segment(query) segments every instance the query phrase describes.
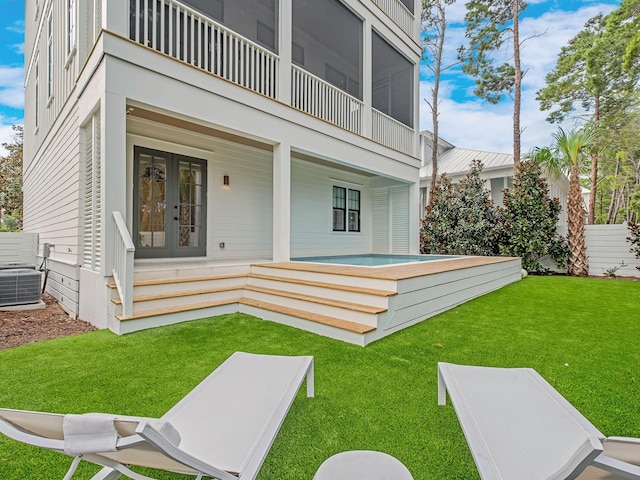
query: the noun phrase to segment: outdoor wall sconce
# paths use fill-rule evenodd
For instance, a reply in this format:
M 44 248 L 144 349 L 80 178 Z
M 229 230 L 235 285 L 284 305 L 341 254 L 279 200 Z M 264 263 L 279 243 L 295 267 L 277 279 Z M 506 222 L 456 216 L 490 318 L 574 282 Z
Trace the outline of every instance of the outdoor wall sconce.
M 230 185 L 230 180 L 228 175 L 224 175 L 223 178 L 223 184 L 226 188 L 227 187 Z

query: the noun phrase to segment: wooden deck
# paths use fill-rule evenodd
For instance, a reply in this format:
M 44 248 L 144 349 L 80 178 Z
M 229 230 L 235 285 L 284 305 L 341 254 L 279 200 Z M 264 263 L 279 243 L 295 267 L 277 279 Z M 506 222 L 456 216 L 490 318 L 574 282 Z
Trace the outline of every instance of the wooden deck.
M 519 259 L 511 257 L 482 257 L 478 256 L 419 262 L 409 264 L 389 265 L 372 267 L 329 264 L 310 262 L 289 262 L 256 264 L 263 267 L 297 271 L 323 273 L 337 275 L 396 281 L 407 279 L 482 266 L 508 262 Z
M 122 316 L 120 302 L 114 297 L 110 328 L 118 334 L 228 313 L 240 312 L 333 338 L 363 346 L 434 316 L 455 306 L 519 280 L 521 276 L 520 258 L 494 257 L 463 257 L 412 263 L 369 267 L 295 261 L 277 263 L 260 261 L 234 266 L 205 262 L 196 268 L 170 263 L 163 267 L 148 265 L 136 272 L 137 277 L 134 286 L 134 313 L 129 317 Z

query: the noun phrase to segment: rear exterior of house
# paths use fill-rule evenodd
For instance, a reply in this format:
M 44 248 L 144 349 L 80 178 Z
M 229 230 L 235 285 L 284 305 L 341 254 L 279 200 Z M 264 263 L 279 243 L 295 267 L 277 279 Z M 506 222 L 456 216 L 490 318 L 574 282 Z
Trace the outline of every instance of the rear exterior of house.
M 168 264 L 164 276 L 187 277 L 199 266 L 219 264 L 230 273 L 253 262 L 286 262 L 295 257 L 358 253 L 418 253 L 419 158 L 418 101 L 419 47 L 419 2 L 411 0 L 50 0 L 26 1 L 26 87 L 24 161 L 24 230 L 39 234 L 40 247 L 52 243 L 47 288 L 69 312 L 99 327 L 111 327 L 113 302 L 130 313 L 133 283 Z

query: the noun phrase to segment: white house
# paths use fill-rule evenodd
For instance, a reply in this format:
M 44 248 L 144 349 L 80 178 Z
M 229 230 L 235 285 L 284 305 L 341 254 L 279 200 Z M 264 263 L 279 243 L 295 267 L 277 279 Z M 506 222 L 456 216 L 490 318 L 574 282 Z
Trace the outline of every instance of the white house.
M 240 311 L 362 344 L 419 321 L 441 310 L 520 278 L 519 262 L 490 260 L 501 272 L 474 290 L 460 283 L 460 295 L 450 288 L 452 274 L 447 277 L 446 299 L 419 294 L 426 285 L 414 268 L 370 269 L 303 264 L 289 260 L 307 256 L 350 254 L 414 254 L 418 252 L 420 159 L 417 100 L 419 93 L 420 3 L 415 0 L 37 0 L 26 3 L 26 88 L 24 158 L 24 229 L 39 234 L 41 248 L 52 243 L 47 287 L 71 314 L 119 333 L 203 317 Z M 459 273 L 471 268 L 468 262 L 453 263 Z
M 445 140 L 439 138 L 438 145 L 439 152 L 438 161 L 438 175 L 445 174 L 455 183 L 461 180 L 469 171 L 474 160 L 480 160 L 484 167 L 480 177 L 486 180 L 486 187 L 490 192 L 492 201 L 496 205 L 502 205 L 504 196 L 503 189 L 512 187 L 514 172 L 514 163 L 512 154 L 489 152 L 456 147 Z M 421 155 L 422 165 L 420 171 L 420 202 L 421 218 L 423 218 L 428 199 L 428 190 L 431 181 L 432 163 L 431 165 L 433 137 L 430 131 L 422 131 L 420 136 L 421 140 Z M 549 196 L 558 198 L 562 207 L 558 223 L 558 231 L 565 236 L 567 227 L 567 204 L 569 187 L 567 178 L 563 177 L 559 179 L 546 179 L 549 186 Z

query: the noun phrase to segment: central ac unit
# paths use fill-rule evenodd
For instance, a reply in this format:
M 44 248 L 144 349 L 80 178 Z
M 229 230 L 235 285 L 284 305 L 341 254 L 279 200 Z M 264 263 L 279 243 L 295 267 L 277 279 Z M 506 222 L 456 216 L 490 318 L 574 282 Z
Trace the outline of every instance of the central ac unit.
M 23 268 L 19 269 L 8 269 L 0 270 L 0 307 L 38 303 L 41 297 L 41 272 L 30 269 Z

